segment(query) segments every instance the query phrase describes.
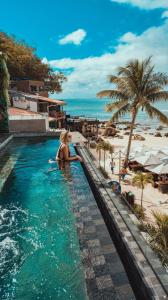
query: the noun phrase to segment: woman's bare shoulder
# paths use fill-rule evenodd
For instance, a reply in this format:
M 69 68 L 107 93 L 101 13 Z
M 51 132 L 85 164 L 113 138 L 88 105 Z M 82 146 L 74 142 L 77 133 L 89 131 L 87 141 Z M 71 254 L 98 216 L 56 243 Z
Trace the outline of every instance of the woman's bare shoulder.
M 68 145 L 64 144 L 61 144 L 61 149 L 65 149 L 68 148 Z

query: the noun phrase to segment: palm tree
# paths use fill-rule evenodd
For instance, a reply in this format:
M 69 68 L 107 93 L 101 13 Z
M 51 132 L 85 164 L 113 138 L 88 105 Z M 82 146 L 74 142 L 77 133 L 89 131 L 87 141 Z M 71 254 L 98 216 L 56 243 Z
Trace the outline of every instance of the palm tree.
M 8 122 L 8 114 L 7 109 L 9 101 L 8 89 L 9 83 L 9 75 L 6 63 L 6 55 L 1 52 L 0 53 L 0 132 L 7 132 L 9 131 Z
M 105 142 L 106 141 L 102 141 L 98 143 L 97 147 L 97 151 L 99 151 L 103 150 L 104 152 L 104 169 L 105 171 L 105 167 L 106 155 L 106 151 L 110 150 L 109 149 L 109 143 Z M 99 162 L 100 164 L 100 161 Z
M 116 121 L 127 113 L 131 113 L 131 121 L 129 138 L 125 160 L 125 164 L 127 167 L 128 163 L 129 157 L 133 132 L 134 127 L 137 115 L 140 110 L 144 110 L 148 115 L 151 119 L 155 117 L 162 123 L 168 124 L 168 118 L 158 109 L 154 105 L 159 101 L 168 101 L 168 92 L 164 90 L 165 87 L 168 83 L 168 75 L 161 73 L 154 73 L 154 67 L 151 63 L 151 57 L 148 58 L 142 61 L 142 62 L 136 59 L 131 61 L 124 67 L 118 68 L 117 76 L 111 75 L 109 77 L 109 82 L 116 85 L 116 89 L 110 90 L 104 90 L 98 93 L 97 97 L 101 98 L 104 97 L 108 97 L 114 99 L 114 102 L 107 104 L 106 109 L 109 113 L 114 111 L 112 118 L 112 121 Z
M 99 158 L 99 165 L 100 167 L 101 153 L 102 148 L 102 144 L 100 141 L 96 146 L 96 151 L 98 152 Z
M 133 185 L 137 186 L 137 187 L 141 188 L 141 209 L 143 206 L 143 195 L 145 186 L 149 183 L 153 183 L 153 177 L 151 173 L 136 172 L 138 173 L 134 176 L 132 181 Z

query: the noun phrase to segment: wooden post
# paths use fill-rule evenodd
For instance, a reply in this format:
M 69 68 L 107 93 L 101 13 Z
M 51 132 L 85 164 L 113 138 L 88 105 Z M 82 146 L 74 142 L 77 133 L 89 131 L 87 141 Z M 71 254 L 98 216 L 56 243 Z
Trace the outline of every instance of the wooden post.
M 119 150 L 119 184 L 121 181 L 121 150 Z

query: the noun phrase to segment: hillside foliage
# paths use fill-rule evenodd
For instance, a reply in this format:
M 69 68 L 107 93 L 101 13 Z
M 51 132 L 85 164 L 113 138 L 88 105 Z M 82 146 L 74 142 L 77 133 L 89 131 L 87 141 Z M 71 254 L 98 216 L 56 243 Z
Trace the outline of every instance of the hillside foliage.
M 50 92 L 54 93 L 55 92 L 62 92 L 62 84 L 67 78 L 61 73 L 56 73 L 52 70 L 48 64 L 44 64 L 41 60 L 36 53 L 36 49 L 28 45 L 23 41 L 18 41 L 14 36 L 10 36 L 3 32 L 0 32 L 0 52 L 4 53 L 7 57 L 7 65 L 10 76 L 10 79 L 15 80 L 21 80 L 25 79 L 34 80 L 40 80 L 45 81 L 46 85 L 46 89 Z

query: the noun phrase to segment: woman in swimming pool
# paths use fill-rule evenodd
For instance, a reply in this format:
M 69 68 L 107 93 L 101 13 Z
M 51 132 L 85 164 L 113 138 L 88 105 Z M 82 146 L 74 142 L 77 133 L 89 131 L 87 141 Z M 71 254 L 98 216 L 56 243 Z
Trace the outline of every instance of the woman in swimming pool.
M 60 145 L 56 156 L 56 160 L 59 162 L 64 161 L 62 162 L 73 161 L 79 160 L 78 161 L 82 162 L 82 158 L 81 157 L 77 155 L 73 156 L 70 155 L 69 144 L 71 142 L 72 138 L 72 136 L 70 132 L 66 131 L 64 132 L 62 132 L 60 136 Z

